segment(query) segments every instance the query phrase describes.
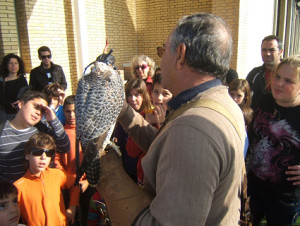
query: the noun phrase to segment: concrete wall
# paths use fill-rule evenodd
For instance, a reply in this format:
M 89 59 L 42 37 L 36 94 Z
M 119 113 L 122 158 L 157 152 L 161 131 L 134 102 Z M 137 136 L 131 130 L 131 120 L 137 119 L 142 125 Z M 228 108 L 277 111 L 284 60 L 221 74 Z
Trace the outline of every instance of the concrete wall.
M 246 78 L 247 74 L 255 67 L 262 65 L 263 63 L 261 56 L 261 42 L 264 37 L 269 35 L 274 34 L 273 23 L 274 20 L 275 2 L 274 0 L 250 0 L 252 1 L 244 0 L 240 0 L 240 5 L 238 43 L 239 43 L 238 48 L 237 71 L 240 78 Z

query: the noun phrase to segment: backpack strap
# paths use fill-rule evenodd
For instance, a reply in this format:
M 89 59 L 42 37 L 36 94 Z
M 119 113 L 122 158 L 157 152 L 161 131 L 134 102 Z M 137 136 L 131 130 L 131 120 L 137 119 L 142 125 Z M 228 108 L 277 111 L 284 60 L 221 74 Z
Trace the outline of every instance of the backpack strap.
M 180 115 L 184 113 L 186 111 L 192 108 L 208 108 L 215 111 L 219 113 L 229 120 L 235 129 L 238 134 L 241 141 L 244 140 L 241 136 L 241 134 L 236 122 L 231 113 L 222 105 L 218 102 L 213 100 L 201 99 L 197 99 L 197 100 L 189 102 L 183 105 L 177 109 L 171 112 L 167 118 L 164 124 L 165 125 L 169 122 L 176 118 Z

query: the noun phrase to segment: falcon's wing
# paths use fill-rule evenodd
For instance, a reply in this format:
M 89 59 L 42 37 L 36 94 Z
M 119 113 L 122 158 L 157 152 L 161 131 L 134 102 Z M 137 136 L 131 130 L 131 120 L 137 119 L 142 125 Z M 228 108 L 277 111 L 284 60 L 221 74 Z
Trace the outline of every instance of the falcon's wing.
M 115 122 L 122 108 L 125 98 L 123 82 L 118 72 L 114 70 L 109 66 L 101 62 L 97 62 L 91 73 L 82 77 L 79 81 L 75 101 L 76 129 L 76 138 L 80 140 L 84 151 L 85 150 L 90 139 L 93 139 L 99 136 L 109 129 Z

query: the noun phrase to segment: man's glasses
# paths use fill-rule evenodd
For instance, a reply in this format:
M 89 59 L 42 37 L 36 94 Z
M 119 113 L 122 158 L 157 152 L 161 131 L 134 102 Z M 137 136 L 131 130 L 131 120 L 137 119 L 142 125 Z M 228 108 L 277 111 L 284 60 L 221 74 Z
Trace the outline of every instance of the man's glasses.
M 32 148 L 30 154 L 34 156 L 40 156 L 44 153 L 45 153 L 47 157 L 54 157 L 55 153 L 55 149 L 48 149 L 36 148 Z
M 137 70 L 139 70 L 140 67 L 142 70 L 143 70 L 147 68 L 149 66 L 145 64 L 141 64 L 143 65 L 138 65 L 134 68 Z
M 48 59 L 52 58 L 52 55 L 42 55 L 44 56 L 39 56 L 43 59 L 49 58 Z

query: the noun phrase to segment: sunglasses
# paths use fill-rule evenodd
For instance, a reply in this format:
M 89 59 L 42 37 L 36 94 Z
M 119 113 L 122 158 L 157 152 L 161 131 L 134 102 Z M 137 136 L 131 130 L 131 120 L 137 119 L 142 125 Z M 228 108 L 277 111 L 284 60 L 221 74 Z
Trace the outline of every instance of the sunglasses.
M 55 149 L 48 149 L 36 148 L 32 148 L 30 154 L 34 156 L 40 156 L 44 153 L 45 153 L 47 157 L 54 157 L 55 155 Z
M 147 68 L 149 66 L 145 64 L 141 65 L 137 65 L 135 68 L 136 70 L 140 70 L 138 69 L 141 68 L 143 70 Z
M 48 59 L 52 58 L 52 55 L 42 55 L 44 56 L 39 56 L 43 59 L 49 58 Z

